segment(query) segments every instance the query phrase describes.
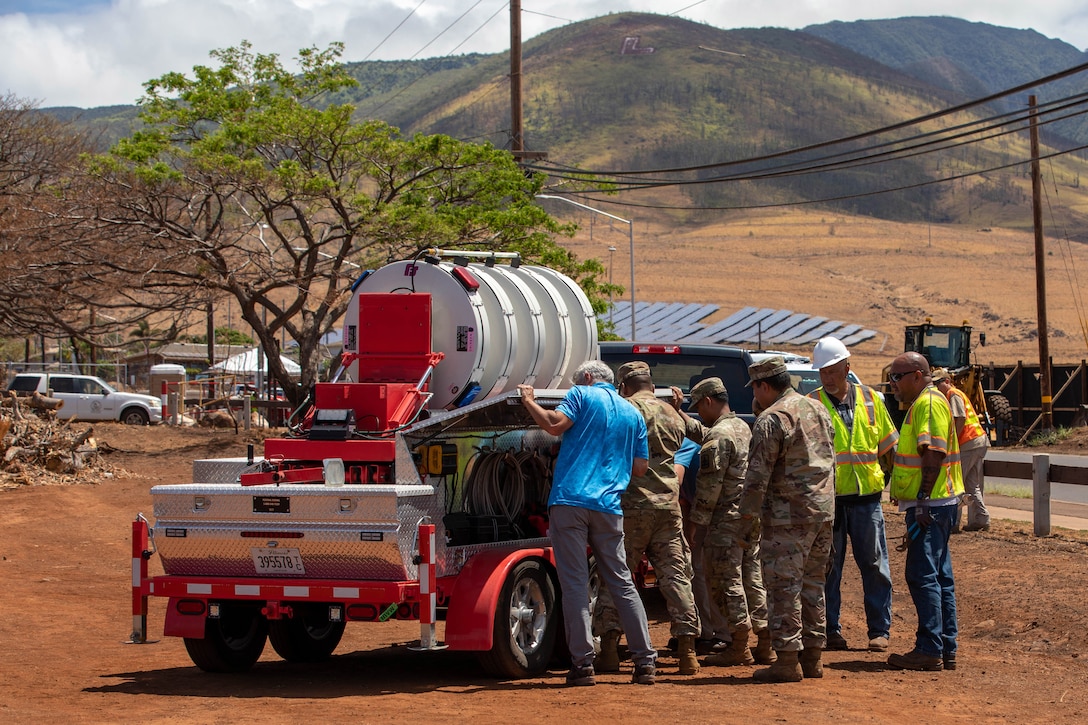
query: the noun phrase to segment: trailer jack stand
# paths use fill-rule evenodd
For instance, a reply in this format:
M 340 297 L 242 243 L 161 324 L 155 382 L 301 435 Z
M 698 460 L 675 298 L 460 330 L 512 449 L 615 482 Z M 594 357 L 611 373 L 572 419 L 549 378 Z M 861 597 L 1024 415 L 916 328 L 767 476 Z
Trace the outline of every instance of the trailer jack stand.
M 418 528 L 419 556 L 419 575 L 421 604 L 420 609 L 421 638 L 418 645 L 411 645 L 407 648 L 413 651 L 428 651 L 445 650 L 447 645 L 436 642 L 435 624 L 437 617 L 437 579 L 434 564 L 436 556 L 436 525 L 421 523 Z
M 149 644 L 157 642 L 147 640 L 148 588 L 148 561 L 152 552 L 148 549 L 149 539 L 148 521 L 142 514 L 138 514 L 132 525 L 132 630 L 125 644 Z

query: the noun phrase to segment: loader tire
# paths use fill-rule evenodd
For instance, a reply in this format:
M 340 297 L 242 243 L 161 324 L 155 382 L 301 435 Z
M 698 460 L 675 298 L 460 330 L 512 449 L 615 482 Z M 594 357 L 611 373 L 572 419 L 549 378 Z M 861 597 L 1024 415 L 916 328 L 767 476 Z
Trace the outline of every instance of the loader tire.
M 316 662 L 325 660 L 331 655 L 339 643 L 345 630 L 345 622 L 328 621 L 329 608 L 327 604 L 308 604 L 296 608 L 294 617 L 269 622 L 269 641 L 276 653 L 289 662 Z
M 492 650 L 478 654 L 481 664 L 488 673 L 499 677 L 516 679 L 536 676 L 547 670 L 555 645 L 559 620 L 557 586 L 553 575 L 542 561 L 530 559 L 521 562 L 510 572 L 502 588 L 495 610 Z
M 259 606 L 239 605 L 223 605 L 219 617 L 215 619 L 209 618 L 205 620 L 205 638 L 184 638 L 186 649 L 192 661 L 201 669 L 208 672 L 241 672 L 250 669 L 260 657 L 267 640 L 268 620 L 261 614 Z
M 995 422 L 1000 421 L 1007 425 L 1011 425 L 1013 418 L 1011 404 L 1007 397 L 1002 394 L 996 393 L 986 394 L 986 400 L 987 408 L 991 417 Z

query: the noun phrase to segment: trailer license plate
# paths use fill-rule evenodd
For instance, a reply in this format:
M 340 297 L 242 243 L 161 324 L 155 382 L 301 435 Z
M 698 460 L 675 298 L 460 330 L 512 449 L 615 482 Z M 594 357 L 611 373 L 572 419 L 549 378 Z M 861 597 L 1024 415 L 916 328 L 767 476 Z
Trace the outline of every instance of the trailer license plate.
M 299 548 L 258 548 L 251 548 L 251 554 L 257 574 L 304 575 L 305 571 Z

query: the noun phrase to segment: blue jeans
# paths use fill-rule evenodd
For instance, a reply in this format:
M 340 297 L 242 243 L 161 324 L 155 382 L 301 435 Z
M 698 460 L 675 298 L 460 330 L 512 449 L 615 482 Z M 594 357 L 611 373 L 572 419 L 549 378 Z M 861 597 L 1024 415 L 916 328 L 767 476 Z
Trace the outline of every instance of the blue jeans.
M 562 596 L 565 634 L 574 667 L 590 666 L 595 661 L 589 605 L 589 574 L 587 546 L 593 551 L 601 581 L 611 593 L 626 636 L 632 660 L 638 665 L 656 663 L 656 651 L 651 644 L 646 613 L 626 562 L 623 529 L 623 517 L 571 506 L 556 505 L 549 508 L 549 530 Z
M 957 625 L 955 592 L 951 557 L 948 544 L 951 530 L 957 510 L 956 506 L 930 507 L 933 523 L 921 529 L 908 545 L 905 570 L 905 578 L 916 609 L 918 620 L 915 649 L 928 656 L 943 657 L 955 656 L 957 648 Z M 905 518 L 908 532 L 915 523 L 915 508 L 909 508 Z
M 890 636 L 892 601 L 892 584 L 885 531 L 885 524 L 880 500 L 867 503 L 855 503 L 848 505 L 837 503 L 833 533 L 832 565 L 826 581 L 827 634 L 841 632 L 840 614 L 841 606 L 841 594 L 840 589 L 846 555 L 847 539 L 849 537 L 853 558 L 861 573 L 864 605 L 869 639 Z

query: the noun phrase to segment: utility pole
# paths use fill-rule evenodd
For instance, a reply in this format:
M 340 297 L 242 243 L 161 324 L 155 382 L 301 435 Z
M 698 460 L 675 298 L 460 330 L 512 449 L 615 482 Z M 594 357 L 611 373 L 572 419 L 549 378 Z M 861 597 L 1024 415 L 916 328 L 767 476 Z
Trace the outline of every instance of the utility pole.
M 520 155 L 524 150 L 522 106 L 522 71 L 521 64 L 522 60 L 521 45 L 521 0 L 510 0 L 510 82 L 511 104 L 511 148 L 516 159 L 520 160 Z
M 1037 312 L 1037 320 L 1039 337 L 1041 414 L 1040 415 L 1041 430 L 1051 430 L 1053 425 L 1050 360 L 1049 356 L 1045 277 L 1045 255 L 1042 225 L 1041 182 L 1036 102 L 1036 95 L 1029 95 L 1028 104 L 1030 109 L 1030 144 L 1031 160 L 1033 221 L 1035 248 Z
M 521 24 L 521 0 L 510 0 L 510 88 L 511 110 L 511 150 L 515 160 L 519 163 L 528 160 L 542 160 L 547 158 L 547 152 L 525 151 L 523 123 L 522 62 Z

